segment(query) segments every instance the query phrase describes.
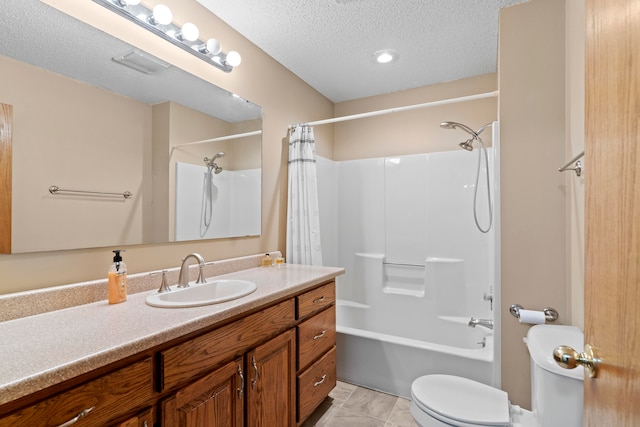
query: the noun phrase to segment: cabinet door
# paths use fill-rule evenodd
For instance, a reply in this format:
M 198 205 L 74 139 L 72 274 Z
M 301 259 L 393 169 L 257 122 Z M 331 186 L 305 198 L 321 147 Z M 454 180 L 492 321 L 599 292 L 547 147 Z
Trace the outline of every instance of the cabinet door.
M 246 357 L 248 378 L 247 391 L 247 425 L 254 427 L 291 427 L 295 426 L 295 331 L 291 329 L 249 352 Z
M 163 427 L 227 427 L 242 426 L 244 393 L 244 373 L 242 369 L 242 359 L 240 358 L 227 364 L 189 385 L 182 388 L 173 396 L 162 402 L 162 408 L 161 419 Z
M 114 425 L 114 427 L 153 427 L 154 424 L 153 419 L 153 412 L 152 407 L 139 413 L 135 416 L 123 422 Z

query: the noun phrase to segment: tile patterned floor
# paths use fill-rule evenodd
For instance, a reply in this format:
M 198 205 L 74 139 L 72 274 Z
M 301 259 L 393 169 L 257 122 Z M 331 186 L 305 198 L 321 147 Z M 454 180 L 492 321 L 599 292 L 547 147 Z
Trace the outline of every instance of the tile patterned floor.
M 409 400 L 347 383 L 338 381 L 337 385 L 327 398 L 301 427 L 391 427 L 418 427 L 409 411 Z

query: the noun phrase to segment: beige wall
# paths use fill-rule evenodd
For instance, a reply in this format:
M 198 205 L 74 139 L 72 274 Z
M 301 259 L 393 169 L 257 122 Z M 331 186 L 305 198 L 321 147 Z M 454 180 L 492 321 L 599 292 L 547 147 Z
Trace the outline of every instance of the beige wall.
M 556 0 L 533 0 L 504 10 L 500 16 L 499 69 L 501 144 L 502 307 L 502 385 L 513 403 L 530 408 L 529 354 L 522 340 L 530 326 L 521 324 L 509 313 L 509 305 L 518 303 L 529 309 L 555 308 L 561 314 L 558 323 L 570 324 L 570 305 L 568 299 L 566 225 L 567 212 L 566 197 L 567 193 L 566 176 L 556 170 L 564 164 L 566 155 L 565 78 L 565 2 Z
M 483 99 L 434 107 L 423 108 L 350 121 L 335 123 L 333 160 L 346 160 L 452 150 L 457 148 L 457 143 L 466 139 L 466 134 L 460 130 L 454 131 L 440 128 L 439 124 L 444 121 L 457 121 L 476 129 L 497 119 L 497 97 Z M 335 106 L 336 117 L 413 105 L 495 91 L 497 87 L 496 73 L 378 96 L 339 103 Z M 481 136 L 488 146 L 491 142 L 491 130 L 487 129 Z
M 126 246 L 125 260 L 131 273 L 180 265 L 180 258 L 191 252 L 200 252 L 207 261 L 275 250 L 284 250 L 286 202 L 286 154 L 284 150 L 288 124 L 333 117 L 333 104 L 194 1 L 174 0 L 162 1 L 173 10 L 175 22 L 192 21 L 199 27 L 203 38 L 215 37 L 220 40 L 225 51 L 238 50 L 243 58 L 242 65 L 230 73 L 222 72 L 143 29 L 129 23 L 96 3 L 71 0 L 47 0 L 46 2 L 66 11 L 168 62 L 173 63 L 201 78 L 235 93 L 264 107 L 262 162 L 263 166 L 262 233 L 261 237 L 151 245 Z M 105 277 L 112 255 L 108 248 L 46 252 L 23 254 L 0 255 L 0 292 L 5 293 Z M 332 153 L 332 131 L 330 126 L 318 132 L 318 153 Z M 14 125 L 14 134 L 19 131 Z
M 585 0 L 566 0 L 566 16 L 567 26 L 566 30 L 567 96 L 567 148 L 565 153 L 567 161 L 584 150 L 585 128 Z M 565 179 L 567 183 L 567 202 L 569 215 L 567 219 L 569 250 L 568 262 L 569 268 L 569 281 L 570 285 L 569 294 L 571 305 L 571 324 L 579 327 L 584 330 L 584 250 L 585 224 L 584 220 L 585 200 L 584 173 L 579 178 L 572 172 L 565 172 Z M 581 161 L 584 168 L 584 157 Z
M 131 244 L 141 242 L 143 233 L 144 171 L 142 167 L 145 150 L 150 144 L 151 106 L 5 57 L 0 57 L 2 76 L 0 80 L 0 102 L 13 105 L 13 159 L 12 164 L 13 186 L 12 252 L 17 253 L 92 246 L 98 243 L 103 246 L 125 242 Z M 125 201 L 122 197 L 106 198 L 94 198 L 49 194 L 48 189 L 52 184 L 64 189 L 110 192 L 131 191 L 136 197 Z M 91 233 L 78 233 L 79 228 L 90 229 Z M 70 216 L 69 209 L 82 214 Z M 113 123 L 119 123 L 119 128 L 114 128 Z M 90 103 L 94 108 L 85 108 Z

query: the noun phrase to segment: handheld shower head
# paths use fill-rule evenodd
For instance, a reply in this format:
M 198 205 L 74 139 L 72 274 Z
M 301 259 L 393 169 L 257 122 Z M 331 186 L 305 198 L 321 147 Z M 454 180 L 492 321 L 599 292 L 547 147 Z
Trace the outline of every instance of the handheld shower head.
M 456 122 L 446 121 L 440 123 L 440 127 L 444 128 L 445 129 L 454 129 L 458 128 L 463 130 L 468 133 L 473 137 L 478 137 L 478 133 L 474 131 L 469 127 L 463 124 Z
M 215 159 L 221 158 L 225 156 L 225 152 L 218 152 L 218 153 L 214 155 L 214 157 L 210 159 L 207 157 L 204 158 L 204 162 L 210 170 L 213 170 L 215 174 L 220 174 L 223 170 L 223 168 L 215 163 Z

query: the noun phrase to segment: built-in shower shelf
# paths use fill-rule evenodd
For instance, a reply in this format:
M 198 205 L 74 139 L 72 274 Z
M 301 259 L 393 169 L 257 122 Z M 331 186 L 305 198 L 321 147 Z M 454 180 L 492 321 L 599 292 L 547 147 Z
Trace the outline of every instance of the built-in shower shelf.
M 410 296 L 419 297 L 424 297 L 425 293 L 424 289 L 420 290 L 415 290 L 403 288 L 385 286 L 382 291 L 387 294 L 393 294 Z

